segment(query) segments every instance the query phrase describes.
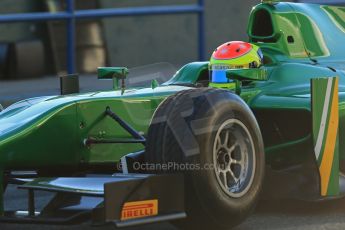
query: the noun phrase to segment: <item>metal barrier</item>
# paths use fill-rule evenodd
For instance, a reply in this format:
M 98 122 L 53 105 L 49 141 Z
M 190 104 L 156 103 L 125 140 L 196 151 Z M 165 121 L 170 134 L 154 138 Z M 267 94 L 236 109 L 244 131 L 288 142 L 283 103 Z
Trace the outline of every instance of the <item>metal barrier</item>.
M 205 56 L 204 49 L 205 43 L 204 20 L 204 0 L 198 0 L 197 4 L 185 5 L 152 6 L 146 7 L 138 7 L 116 8 L 81 10 L 75 10 L 75 0 L 66 0 L 66 11 L 53 13 L 46 12 L 28 13 L 20 13 L 0 15 L 0 23 L 22 22 L 35 21 L 67 20 L 67 70 L 69 74 L 75 73 L 76 70 L 75 65 L 75 19 L 82 19 L 93 18 L 112 17 L 135 16 L 142 15 L 157 15 L 180 14 L 197 14 L 198 18 L 198 45 L 199 59 L 204 60 Z

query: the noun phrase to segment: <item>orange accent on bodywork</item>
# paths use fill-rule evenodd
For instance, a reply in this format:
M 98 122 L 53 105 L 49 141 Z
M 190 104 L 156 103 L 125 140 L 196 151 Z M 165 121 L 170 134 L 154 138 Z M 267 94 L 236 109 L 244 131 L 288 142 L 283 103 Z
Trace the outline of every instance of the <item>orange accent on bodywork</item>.
M 144 200 L 146 201 L 142 201 L 128 202 L 124 204 L 121 213 L 121 220 L 125 220 L 138 218 L 158 215 L 158 200 Z

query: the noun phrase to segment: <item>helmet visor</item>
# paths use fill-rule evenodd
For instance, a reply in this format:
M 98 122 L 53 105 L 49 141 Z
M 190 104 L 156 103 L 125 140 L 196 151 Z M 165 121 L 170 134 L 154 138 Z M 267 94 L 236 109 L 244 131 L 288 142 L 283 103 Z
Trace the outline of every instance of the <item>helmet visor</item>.
M 221 70 L 217 70 L 213 69 L 214 70 L 211 70 L 212 75 L 211 73 L 212 79 L 211 77 L 211 82 L 216 83 L 228 83 L 229 81 L 229 80 L 226 76 L 226 70 L 222 69 Z

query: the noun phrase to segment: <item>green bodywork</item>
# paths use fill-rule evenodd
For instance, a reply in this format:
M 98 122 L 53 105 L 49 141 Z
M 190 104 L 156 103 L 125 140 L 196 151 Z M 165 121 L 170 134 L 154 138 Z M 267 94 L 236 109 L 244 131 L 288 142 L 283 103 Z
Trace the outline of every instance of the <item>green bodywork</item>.
M 242 84 L 235 84 L 233 88 L 244 100 L 254 112 L 262 132 L 265 144 L 266 162 L 274 168 L 283 169 L 300 163 L 309 154 L 313 154 L 313 130 L 310 79 L 335 77 L 339 77 L 339 140 L 345 139 L 345 47 L 342 43 L 345 39 L 345 9 L 340 7 L 323 6 L 311 4 L 277 3 L 262 3 L 253 8 L 250 17 L 248 29 L 249 41 L 261 47 L 265 58 L 265 65 L 255 70 L 236 70 L 228 72 L 228 76 Z M 101 139 L 114 138 L 130 138 L 129 134 L 104 113 L 107 106 L 135 129 L 146 134 L 155 110 L 165 98 L 180 91 L 188 89 L 202 80 L 208 79 L 208 62 L 196 62 L 185 65 L 168 81 L 160 86 L 153 84 L 147 88 L 118 90 L 61 96 L 34 98 L 18 102 L 0 113 L 0 170 L 72 167 L 77 168 L 81 165 L 88 165 L 118 162 L 123 155 L 143 149 L 142 144 L 110 144 L 86 146 L 83 141 L 89 137 Z M 345 158 L 345 142 L 339 141 L 339 154 L 341 160 Z M 331 191 L 325 195 L 337 195 L 337 191 Z
M 0 158 L 1 166 L 8 169 L 23 168 L 60 166 L 75 166 L 81 163 L 95 163 L 116 162 L 125 154 L 142 149 L 142 145 L 137 144 L 129 145 L 96 145 L 88 147 L 82 143 L 86 138 L 91 137 L 100 139 L 105 138 L 130 138 L 128 133 L 109 117 L 105 116 L 105 108 L 108 106 L 135 129 L 146 134 L 153 113 L 163 99 L 170 95 L 179 91 L 185 87 L 175 86 L 162 87 L 142 89 L 127 89 L 123 95 L 118 91 L 100 92 L 66 96 L 61 96 L 38 99 L 30 99 L 16 103 L 0 114 L 0 131 L 1 135 L 0 144 Z

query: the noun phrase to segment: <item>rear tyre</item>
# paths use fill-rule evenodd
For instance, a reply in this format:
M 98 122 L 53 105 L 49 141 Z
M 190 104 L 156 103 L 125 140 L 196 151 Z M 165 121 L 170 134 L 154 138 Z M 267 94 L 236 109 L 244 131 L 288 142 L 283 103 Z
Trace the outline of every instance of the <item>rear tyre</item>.
M 149 129 L 145 154 L 147 162 L 154 163 L 164 163 L 168 165 L 174 165 L 173 168 L 168 168 L 167 172 L 178 171 L 184 171 L 186 180 L 186 208 L 188 217 L 184 220 L 174 222 L 179 228 L 222 229 L 228 229 L 242 222 L 251 212 L 255 206 L 263 183 L 265 165 L 263 143 L 260 131 L 254 116 L 249 108 L 240 97 L 228 91 L 208 88 L 202 88 L 183 91 L 166 99 L 158 108 L 155 113 Z M 162 173 L 167 171 L 156 170 Z

